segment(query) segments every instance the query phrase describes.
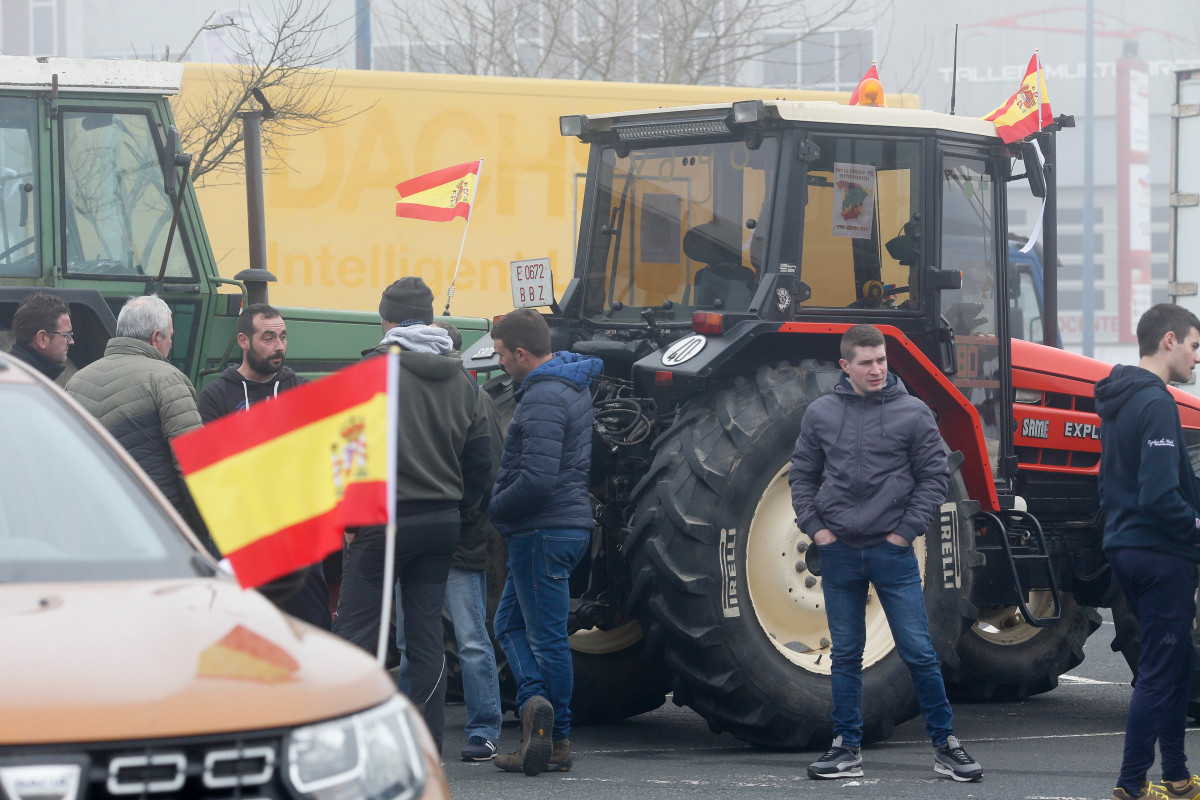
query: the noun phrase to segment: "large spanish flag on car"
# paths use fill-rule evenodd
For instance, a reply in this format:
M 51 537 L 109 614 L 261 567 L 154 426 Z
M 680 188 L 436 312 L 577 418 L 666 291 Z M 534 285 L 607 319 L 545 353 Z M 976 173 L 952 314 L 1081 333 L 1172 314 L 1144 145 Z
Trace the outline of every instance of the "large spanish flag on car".
M 1046 87 L 1045 77 L 1039 55 L 1036 51 L 1031 58 L 1020 87 L 1006 102 L 982 118 L 994 122 L 998 136 L 1006 143 L 1015 142 L 1041 130 L 1052 123 L 1054 119 Z
M 318 561 L 342 547 L 344 527 L 388 523 L 391 514 L 395 469 L 395 405 L 391 402 L 398 377 L 398 357 L 391 354 L 366 360 L 320 380 L 294 388 L 271 402 L 253 405 L 248 411 L 220 418 L 204 428 L 176 438 L 171 442 L 189 489 L 218 548 L 229 561 L 242 587 L 254 587 Z
M 401 198 L 396 207 L 396 216 L 434 221 L 448 221 L 458 217 L 467 218 L 474 198 L 481 162 L 471 162 L 442 169 L 404 181 L 396 186 Z

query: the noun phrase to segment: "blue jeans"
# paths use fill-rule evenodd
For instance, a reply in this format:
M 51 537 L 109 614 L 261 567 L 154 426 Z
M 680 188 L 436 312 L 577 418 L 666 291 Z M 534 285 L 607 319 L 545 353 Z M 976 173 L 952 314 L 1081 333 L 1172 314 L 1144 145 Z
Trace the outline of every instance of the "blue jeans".
M 464 699 L 468 717 L 464 729 L 466 737 L 480 736 L 496 745 L 499 741 L 502 715 L 496 657 L 486 625 L 486 578 L 484 570 L 466 570 L 451 566 L 448 574 L 444 602 L 454 630 L 462 672 Z M 403 652 L 405 648 L 401 588 L 396 586 L 397 648 Z M 404 692 L 408 681 L 408 659 L 404 656 L 399 667 L 398 684 Z
M 1184 558 L 1137 548 L 1122 548 L 1106 551 L 1112 570 L 1139 622 L 1141 638 L 1137 675 L 1129 706 L 1122 766 L 1118 785 L 1136 797 L 1154 761 L 1154 748 L 1157 740 L 1164 780 L 1187 780 L 1190 776 L 1184 746 L 1188 699 L 1195 656 L 1191 636 L 1196 610 L 1197 566 Z
M 858 550 L 836 541 L 819 547 L 824 596 L 831 635 L 831 682 L 834 707 L 831 717 L 835 736 L 843 736 L 843 746 L 859 747 L 862 739 L 862 658 L 866 640 L 865 617 L 868 583 L 873 584 L 888 621 L 899 654 L 909 669 L 926 726 L 927 734 L 935 746 L 941 746 L 953 732 L 951 708 L 947 698 L 938 659 L 931 642 L 918 565 L 911 546 L 898 546 L 886 541 L 874 547 Z
M 516 700 L 520 711 L 532 696 L 541 695 L 552 704 L 555 716 L 552 739 L 568 739 L 570 727 L 570 702 L 573 686 L 573 670 L 567 628 L 570 597 L 569 576 L 587 550 L 591 532 L 584 529 L 539 529 L 512 534 L 507 537 L 508 558 L 506 583 L 493 621 L 495 631 L 518 685 Z

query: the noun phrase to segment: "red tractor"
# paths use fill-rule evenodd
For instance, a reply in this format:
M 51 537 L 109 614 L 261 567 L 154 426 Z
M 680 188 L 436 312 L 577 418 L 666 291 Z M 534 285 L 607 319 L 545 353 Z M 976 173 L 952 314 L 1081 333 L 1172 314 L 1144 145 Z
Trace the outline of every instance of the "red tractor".
M 1100 421 L 1093 409 L 1093 386 L 1109 367 L 1055 348 L 1011 339 L 1025 328 L 1020 282 L 1008 262 L 1007 183 L 1026 178 L 1033 193 L 1049 197 L 1046 262 L 1053 265 L 1053 130 L 1038 134 L 1049 160 L 1043 170 L 1032 141 L 1005 146 L 989 122 L 919 110 L 852 107 L 813 102 L 751 101 L 729 104 L 562 118 L 562 131 L 592 146 L 574 277 L 549 317 L 554 346 L 603 358 L 605 370 L 594 386 L 596 416 L 592 471 L 596 524 L 590 556 L 573 577 L 577 714 L 591 718 L 628 716 L 660 705 L 666 691 L 704 716 L 713 730 L 772 747 L 824 745 L 831 735 L 830 648 L 816 548 L 795 522 L 787 479 L 790 456 L 807 404 L 834 389 L 840 333 L 856 322 L 875 323 L 887 336 L 890 367 L 936 413 L 955 473 L 938 521 L 917 542 L 933 639 L 952 697 L 1014 699 L 1049 690 L 1083 658 L 1083 643 L 1099 624 L 1096 607 L 1115 606 L 1119 645 L 1129 653 L 1137 631 L 1115 588 L 1101 548 L 1102 517 L 1097 490 Z M 865 735 L 878 740 L 918 712 L 914 692 L 878 603 L 868 603 L 864 682 Z M 1200 402 L 1177 393 L 1190 443 L 1200 449 Z M 469 368 L 484 371 L 496 366 L 487 337 L 465 355 Z M 509 386 L 503 375 L 488 386 L 502 400 Z

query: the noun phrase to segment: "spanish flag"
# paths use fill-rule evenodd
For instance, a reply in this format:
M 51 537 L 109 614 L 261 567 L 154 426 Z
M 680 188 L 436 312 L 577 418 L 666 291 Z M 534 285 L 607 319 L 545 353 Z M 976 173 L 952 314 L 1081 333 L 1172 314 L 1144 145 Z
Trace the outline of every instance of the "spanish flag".
M 395 404 L 398 356 L 391 354 L 368 359 L 320 380 L 296 387 L 270 403 L 255 404 L 246 412 L 220 418 L 204 428 L 178 437 L 171 442 L 184 478 L 218 548 L 225 555 L 243 587 L 255 587 L 316 562 L 342 547 L 344 527 L 388 523 L 392 512 L 395 474 Z
M 1054 121 L 1039 54 L 1035 52 L 1028 65 L 1026 73 L 1018 90 L 1002 105 L 982 118 L 995 123 L 997 134 L 1005 143 L 1016 142 L 1043 129 Z
M 442 169 L 404 181 L 396 186 L 401 198 L 396 207 L 396 216 L 433 221 L 449 221 L 457 217 L 468 218 L 475 193 L 481 162 L 472 162 Z

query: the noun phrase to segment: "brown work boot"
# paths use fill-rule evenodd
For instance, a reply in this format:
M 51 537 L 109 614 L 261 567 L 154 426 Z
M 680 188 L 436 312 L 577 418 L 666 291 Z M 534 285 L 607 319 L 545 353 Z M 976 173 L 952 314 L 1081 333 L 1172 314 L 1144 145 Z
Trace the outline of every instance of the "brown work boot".
M 548 765 L 545 770 L 547 772 L 568 772 L 571 768 L 573 764 L 569 739 L 554 739 L 552 745 L 552 754 Z
M 492 760 L 496 767 L 507 772 L 523 772 L 523 767 L 524 747 L 522 746 L 512 753 L 502 755 L 498 755 Z
M 513 753 L 496 757 L 493 762 L 500 770 L 512 772 L 522 772 L 529 776 L 534 776 L 546 770 L 551 760 L 553 749 L 551 734 L 554 718 L 553 706 L 543 697 L 537 694 L 527 701 L 521 715 L 522 721 L 522 743 L 520 748 Z

